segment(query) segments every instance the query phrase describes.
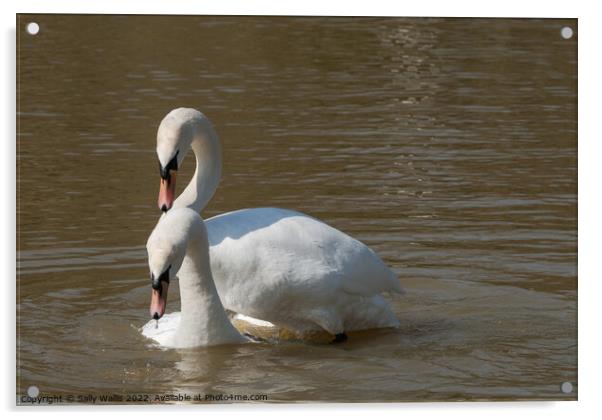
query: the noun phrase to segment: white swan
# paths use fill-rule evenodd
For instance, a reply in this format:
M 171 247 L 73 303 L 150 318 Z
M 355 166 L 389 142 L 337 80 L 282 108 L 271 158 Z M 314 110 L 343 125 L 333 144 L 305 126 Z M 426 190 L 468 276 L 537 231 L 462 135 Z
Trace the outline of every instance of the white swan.
M 177 272 L 180 285 L 181 303 L 181 312 L 169 314 L 167 322 L 161 322 L 161 329 L 152 319 L 142 329 L 142 334 L 165 347 L 184 348 L 246 342 L 246 338 L 240 335 L 229 321 L 218 295 L 211 272 L 209 260 L 209 245 L 205 226 L 199 215 L 193 210 L 184 208 L 171 211 L 157 223 L 147 242 L 148 261 L 153 287 L 151 302 L 151 310 L 164 310 L 169 282 L 174 279 Z
M 210 264 L 219 294 L 225 307 L 235 312 L 261 319 L 297 332 L 324 329 L 339 339 L 345 339 L 344 331 L 398 326 L 399 322 L 381 295 L 382 292 L 403 293 L 399 280 L 374 252 L 362 243 L 314 218 L 294 211 L 274 208 L 254 208 L 227 213 L 205 220 L 210 246 Z M 158 205 L 163 210 L 187 208 L 200 212 L 211 198 L 217 187 L 221 173 L 221 149 L 219 141 L 210 121 L 199 111 L 187 108 L 172 110 L 162 121 L 157 132 L 157 153 L 160 165 L 161 181 Z M 195 153 L 197 166 L 192 180 L 174 203 L 175 176 L 189 148 Z M 163 316 L 160 310 L 155 316 Z

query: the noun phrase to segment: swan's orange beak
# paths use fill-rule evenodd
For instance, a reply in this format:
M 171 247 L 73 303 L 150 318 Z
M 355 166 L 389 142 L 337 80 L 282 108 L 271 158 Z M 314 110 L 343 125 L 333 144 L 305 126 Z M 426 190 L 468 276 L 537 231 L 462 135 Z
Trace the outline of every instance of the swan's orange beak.
M 167 293 L 170 282 L 162 281 L 161 280 L 160 285 L 157 289 L 153 288 L 151 293 L 150 314 L 152 318 L 158 320 L 164 315 L 166 307 Z
M 169 174 L 165 179 L 161 178 L 160 182 L 160 186 L 158 200 L 158 207 L 162 212 L 166 212 L 172 208 L 175 197 L 176 179 L 176 170 L 169 170 Z

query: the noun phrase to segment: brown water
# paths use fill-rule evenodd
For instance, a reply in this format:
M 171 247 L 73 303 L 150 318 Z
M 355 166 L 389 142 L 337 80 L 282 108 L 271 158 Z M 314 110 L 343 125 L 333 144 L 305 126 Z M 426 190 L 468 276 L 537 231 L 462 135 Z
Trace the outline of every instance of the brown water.
M 576 39 L 564 40 L 559 29 L 568 24 L 576 31 L 576 20 L 549 20 L 96 16 L 20 15 L 18 33 L 18 331 L 17 394 L 36 384 L 42 395 L 158 394 L 184 392 L 192 394 L 267 394 L 269 401 L 412 401 L 506 399 L 576 399 L 577 378 L 576 306 L 577 302 L 577 200 Z M 182 352 L 156 350 L 136 330 L 148 320 L 149 285 L 144 244 L 157 219 L 158 172 L 154 149 L 157 124 L 168 111 L 177 106 L 197 107 L 213 120 L 224 147 L 224 175 L 205 217 L 240 208 L 274 206 L 299 210 L 319 218 L 370 245 L 396 272 L 409 293 L 389 299 L 403 326 L 397 331 L 369 332 L 338 346 L 287 342 L 229 346 Z M 183 181 L 192 176 L 194 161 L 188 157 L 178 178 Z M 37 37 L 24 33 L 24 25 L 33 19 L 41 25 Z M 567 395 L 559 391 L 561 382 L 571 381 L 575 389 Z M 179 309 L 175 292 L 170 309 Z

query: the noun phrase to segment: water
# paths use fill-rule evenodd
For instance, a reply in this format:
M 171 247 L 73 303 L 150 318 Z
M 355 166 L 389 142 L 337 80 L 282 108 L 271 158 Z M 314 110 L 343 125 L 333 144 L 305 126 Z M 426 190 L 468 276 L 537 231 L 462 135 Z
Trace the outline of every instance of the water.
M 576 399 L 577 373 L 576 309 L 577 301 L 577 198 L 576 39 L 564 40 L 559 31 L 568 24 L 576 31 L 576 20 L 278 18 L 20 15 L 18 39 L 18 330 L 17 395 L 23 395 L 31 384 L 39 387 L 40 395 L 161 394 L 266 394 L 269 401 L 409 401 L 507 399 Z M 319 218 L 368 244 L 394 269 L 409 293 L 389 299 L 402 324 L 399 331 L 366 332 L 339 346 L 289 342 L 217 347 L 183 352 L 158 350 L 137 332 L 148 319 L 149 285 L 144 244 L 159 215 L 155 204 L 159 181 L 154 147 L 157 124 L 170 109 L 180 106 L 198 107 L 212 119 L 223 144 L 224 170 L 220 187 L 203 215 L 207 217 L 240 208 L 274 206 L 299 210 Z M 179 175 L 180 189 L 193 172 L 194 160 L 188 156 Z M 37 37 L 23 33 L 24 25 L 34 19 L 41 27 Z M 559 389 L 564 381 L 571 381 L 575 391 L 564 395 Z M 175 288 L 167 311 L 180 307 Z

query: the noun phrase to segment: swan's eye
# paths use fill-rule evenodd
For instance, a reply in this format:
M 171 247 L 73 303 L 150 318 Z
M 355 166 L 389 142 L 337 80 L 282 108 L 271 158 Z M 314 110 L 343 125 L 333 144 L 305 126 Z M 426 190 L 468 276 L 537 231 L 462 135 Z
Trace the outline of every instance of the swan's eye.
M 178 162 L 177 158 L 179 153 L 179 149 L 174 156 L 170 161 L 164 168 L 159 160 L 159 167 L 160 175 L 162 179 L 167 180 L 170 176 L 170 171 L 172 170 L 177 171 L 178 169 Z

